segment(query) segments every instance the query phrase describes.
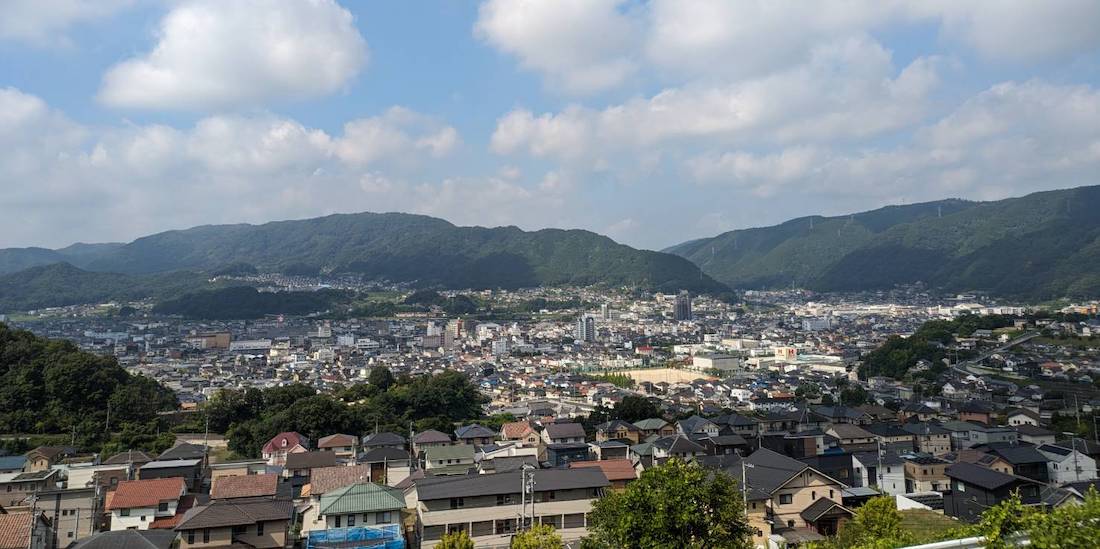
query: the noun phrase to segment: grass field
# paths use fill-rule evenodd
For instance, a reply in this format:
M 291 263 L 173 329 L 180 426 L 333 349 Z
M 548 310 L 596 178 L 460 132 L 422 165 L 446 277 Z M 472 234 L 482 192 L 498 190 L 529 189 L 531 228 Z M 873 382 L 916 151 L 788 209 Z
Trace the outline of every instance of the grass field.
M 902 527 L 914 535 L 916 543 L 926 543 L 945 538 L 948 532 L 962 524 L 956 520 L 934 511 L 916 509 L 901 511 L 902 517 Z

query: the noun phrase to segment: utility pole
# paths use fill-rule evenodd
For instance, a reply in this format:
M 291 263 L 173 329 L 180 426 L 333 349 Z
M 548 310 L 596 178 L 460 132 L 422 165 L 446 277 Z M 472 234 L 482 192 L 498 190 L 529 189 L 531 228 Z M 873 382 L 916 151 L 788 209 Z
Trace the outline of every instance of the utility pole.
M 876 473 L 877 479 L 877 487 L 880 492 L 884 492 L 883 457 L 882 441 L 881 438 L 876 437 L 877 451 L 877 469 Z
M 1075 433 L 1065 432 L 1063 434 L 1070 436 L 1071 443 L 1071 447 L 1073 454 L 1073 460 L 1075 476 L 1075 481 L 1080 481 L 1080 470 L 1078 464 L 1078 460 L 1076 448 L 1076 437 Z
M 743 504 L 745 507 L 747 513 L 748 504 L 747 493 L 747 468 L 753 468 L 756 466 L 746 462 L 746 457 L 741 457 L 741 469 L 742 477 L 741 488 L 743 496 Z

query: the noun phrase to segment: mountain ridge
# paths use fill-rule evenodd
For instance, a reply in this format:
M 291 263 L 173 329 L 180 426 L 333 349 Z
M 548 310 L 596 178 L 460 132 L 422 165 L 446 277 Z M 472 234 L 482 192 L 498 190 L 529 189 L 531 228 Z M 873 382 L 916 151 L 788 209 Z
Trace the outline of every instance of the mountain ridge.
M 881 208 L 842 216 L 809 216 L 766 227 L 729 231 L 709 238 L 695 239 L 663 250 L 692 260 L 706 273 L 734 288 L 753 289 L 797 286 L 822 291 L 878 290 L 919 282 L 944 291 L 983 291 L 1004 296 L 1037 299 L 1096 296 L 1100 291 L 1100 214 L 1100 186 L 1084 186 L 992 201 L 976 202 L 953 199 Z

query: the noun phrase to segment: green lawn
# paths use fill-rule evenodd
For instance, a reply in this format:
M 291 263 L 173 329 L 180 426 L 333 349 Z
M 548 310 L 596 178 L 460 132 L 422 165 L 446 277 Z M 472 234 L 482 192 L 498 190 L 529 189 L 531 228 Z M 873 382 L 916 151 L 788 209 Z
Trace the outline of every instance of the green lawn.
M 915 509 L 901 512 L 903 518 L 902 527 L 911 532 L 916 539 L 915 543 L 927 543 L 946 538 L 947 532 L 963 524 L 956 520 L 934 511 Z

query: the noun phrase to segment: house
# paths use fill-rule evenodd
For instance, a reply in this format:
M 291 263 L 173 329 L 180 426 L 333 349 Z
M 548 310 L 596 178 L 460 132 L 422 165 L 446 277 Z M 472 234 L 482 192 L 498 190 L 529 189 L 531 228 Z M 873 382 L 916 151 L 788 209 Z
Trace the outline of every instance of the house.
M 1012 466 L 1014 475 L 1028 478 L 1043 483 L 1049 482 L 1048 462 L 1049 458 L 1032 446 L 998 444 L 989 446 L 982 449 L 1003 459 Z
M 1025 423 L 1015 426 L 1019 441 L 1038 446 L 1044 444 L 1054 444 L 1056 441 L 1056 433 L 1044 428 Z
M 491 445 L 495 438 L 495 432 L 477 424 L 472 425 L 462 426 L 455 430 L 456 437 L 459 443 L 475 446 Z
M 406 506 L 403 491 L 368 482 L 353 484 L 327 493 L 321 497 L 319 513 L 326 529 L 344 528 L 392 526 L 401 524 L 401 511 Z
M 950 432 L 937 424 L 929 422 L 923 423 L 907 423 L 903 424 L 902 429 L 911 434 L 916 451 L 934 455 L 944 454 L 952 450 Z
M 197 491 L 202 481 L 202 459 L 180 459 L 164 461 L 156 460 L 145 464 L 138 469 L 136 476 L 140 479 L 183 478 L 189 491 Z
M 872 422 L 870 415 L 858 408 L 843 406 L 812 406 L 809 413 L 821 422 L 835 425 L 840 424 L 845 424 L 864 425 Z
M 517 530 L 517 517 L 521 516 L 521 471 L 512 472 L 454 478 L 428 477 L 415 481 L 408 498 L 413 502 L 417 518 L 417 534 L 423 549 L 429 549 L 437 545 L 443 533 L 465 531 L 477 546 L 507 546 L 511 537 Z M 599 468 L 577 468 L 573 469 L 545 469 L 532 471 L 536 522 L 553 526 L 565 542 L 574 542 L 587 535 L 587 514 L 591 512 L 592 504 L 610 484 Z
M 914 450 L 914 442 L 913 435 L 904 429 L 897 423 L 873 423 L 868 425 L 862 426 L 863 429 L 875 435 L 878 440 L 885 449 L 889 449 L 898 452 L 910 452 Z
M 707 437 L 699 439 L 695 441 L 703 446 L 709 455 L 731 454 L 736 453 L 742 455 L 747 455 L 751 449 L 751 445 L 742 436 L 735 434 L 726 434 L 715 437 Z
M 332 452 L 339 458 L 347 460 L 354 460 L 358 451 L 358 437 L 346 434 L 334 434 L 318 439 L 318 450 Z
M 602 471 L 610 484 L 609 488 L 616 491 L 625 489 L 626 485 L 639 478 L 633 464 L 629 459 L 609 459 L 611 460 L 589 461 L 581 461 L 570 463 L 568 467 L 573 469 L 582 468 L 597 468 Z
M 156 460 L 164 461 L 175 460 L 204 460 L 208 450 L 202 445 L 183 442 L 177 442 L 177 443 L 157 456 Z
M 276 474 L 260 474 L 258 475 L 226 476 L 213 479 L 210 495 L 211 500 L 221 500 L 243 498 L 275 498 L 278 492 L 280 476 Z
M 653 457 L 656 463 L 662 463 L 670 458 L 677 458 L 683 461 L 692 461 L 696 458 L 704 456 L 708 454 L 706 447 L 679 433 L 673 436 L 662 437 L 651 442 L 653 450 Z
M 940 492 L 947 489 L 947 477 L 945 473 L 947 467 L 952 463 L 942 458 L 930 456 L 918 456 L 903 457 L 906 488 L 906 493 Z
M 554 444 L 572 444 L 585 442 L 586 434 L 582 425 L 578 423 L 550 423 L 545 425 L 542 433 L 542 437 L 545 444 L 549 445 Z
M 874 487 L 889 495 L 900 495 L 906 492 L 904 465 L 904 460 L 895 453 L 885 450 L 881 456 L 876 452 L 861 452 L 853 453 L 854 471 L 853 486 Z
M 47 549 L 51 547 L 54 535 L 49 521 L 42 513 L 34 514 L 28 511 L 22 512 L 0 513 L 0 549 Z
M 302 532 L 307 533 L 314 530 L 324 530 L 324 523 L 319 515 L 321 498 L 326 494 L 344 487 L 359 483 L 372 482 L 370 465 L 357 465 L 351 466 L 340 465 L 332 467 L 327 467 L 311 470 L 310 483 L 303 487 L 301 497 L 309 502 L 304 506 L 299 508 L 302 515 Z
M 760 449 L 745 458 L 734 456 L 712 456 L 700 458 L 699 462 L 704 466 L 721 470 L 739 480 L 744 473 L 747 483 L 748 512 L 751 524 L 758 523 L 761 532 L 754 541 L 758 545 L 771 534 L 780 535 L 792 542 L 815 540 L 837 533 L 853 513 L 841 505 L 845 484 L 799 461 L 767 449 Z M 754 514 L 760 516 L 759 522 L 753 519 Z
M 1087 481 L 1097 479 L 1097 465 L 1095 460 L 1080 450 L 1073 448 L 1071 442 L 1067 441 L 1059 445 L 1045 444 L 1035 448 L 1048 459 L 1048 471 L 1050 482 L 1055 485 L 1061 485 L 1074 482 Z
M 520 446 L 527 447 L 538 446 L 541 442 L 541 436 L 530 421 L 518 421 L 505 423 L 501 427 L 500 437 L 502 441 L 513 442 Z
M 945 472 L 949 480 L 949 489 L 944 492 L 944 514 L 964 521 L 975 522 L 985 510 L 996 505 L 1007 498 L 1014 492 L 1018 492 L 1024 505 L 1036 505 L 1041 502 L 1040 493 L 1043 485 L 1030 479 L 1013 475 L 1008 475 L 971 463 L 957 463 L 948 467 Z
M 300 434 L 295 432 L 284 432 L 278 434 L 266 443 L 262 449 L 262 457 L 267 461 L 269 465 L 284 465 L 287 454 L 294 453 L 305 452 L 309 450 L 309 439 Z
M 602 442 L 591 443 L 588 445 L 595 456 L 595 460 L 629 459 L 629 450 L 630 446 L 626 441 L 618 440 L 609 440 Z
M 1008 411 L 1006 415 L 1006 421 L 1009 426 L 1019 426 L 1023 425 L 1038 426 L 1042 423 L 1038 413 L 1024 408 L 1015 408 Z
M 338 465 L 339 461 L 337 456 L 334 452 L 319 450 L 320 451 L 297 452 L 288 454 L 285 460 L 283 475 L 285 477 L 309 477 L 311 470 L 315 468 L 329 467 Z
M 1018 434 L 1014 428 L 999 426 L 988 426 L 979 423 L 966 421 L 948 421 L 941 424 L 944 429 L 948 431 L 951 438 L 952 450 L 965 449 L 980 445 L 992 443 L 1016 443 L 1018 439 Z
M 122 530 L 100 532 L 76 542 L 70 549 L 108 549 L 131 548 L 154 549 L 171 549 L 177 537 L 177 532 L 169 530 Z
M 614 420 L 596 425 L 596 442 L 604 442 L 610 440 L 624 440 L 629 441 L 629 444 L 637 444 L 642 441 L 641 430 L 631 423 L 621 420 Z
M 76 452 L 70 448 L 51 446 L 41 446 L 28 451 L 25 455 L 27 462 L 25 468 L 26 472 L 35 472 L 48 470 L 54 465 L 58 463 L 65 457 Z
M 475 448 L 469 444 L 457 444 L 457 445 L 428 448 L 425 453 L 425 471 L 432 475 L 465 475 L 469 469 L 475 465 Z
M 30 506 L 29 498 L 34 492 L 57 488 L 60 482 L 59 470 L 51 469 L 41 471 L 0 474 L 0 509 L 11 510 Z
M 633 422 L 640 432 L 640 439 L 644 440 L 652 436 L 656 436 L 661 437 L 666 436 L 670 436 L 676 433 L 676 427 L 662 419 L 656 418 L 651 418 Z
M 957 408 L 958 416 L 958 420 L 966 422 L 971 421 L 975 421 L 987 425 L 991 424 L 994 414 L 994 409 L 992 405 L 986 402 L 975 400 L 970 400 L 962 404 Z
M 720 429 L 717 424 L 707 419 L 696 415 L 694 415 L 685 419 L 681 420 L 677 423 L 677 432 L 691 438 L 707 436 L 718 436 Z
M 293 504 L 288 500 L 219 500 L 189 510 L 175 529 L 180 535 L 180 549 L 203 548 L 228 548 L 246 547 L 260 549 L 270 549 L 287 547 L 290 524 L 294 514 Z
M 940 457 L 952 463 L 970 463 L 985 467 L 1006 474 L 1012 474 L 1013 470 L 1012 465 L 1003 459 L 996 455 L 987 453 L 974 449 L 962 449 L 945 454 Z
M 251 460 L 238 460 L 216 463 L 211 463 L 208 467 L 210 471 L 212 482 L 222 477 L 255 475 L 268 473 L 268 466 L 265 460 L 259 459 Z
M 110 514 L 110 530 L 134 529 L 143 530 L 154 528 L 170 529 L 175 527 L 193 500 L 188 501 L 186 482 L 182 477 L 126 481 L 120 482 L 117 489 L 107 495 L 105 508 Z
M 877 450 L 879 443 L 878 438 L 872 433 L 855 424 L 843 423 L 835 424 L 826 429 L 825 434 L 832 436 L 838 439 L 838 443 L 845 451 L 854 452 Z
M 937 411 L 922 403 L 913 403 L 912 402 L 904 405 L 898 412 L 898 418 L 903 422 L 915 417 L 918 421 L 925 422 L 933 419 L 937 416 Z
M 404 450 L 406 447 L 406 439 L 402 436 L 398 434 L 390 432 L 382 432 L 363 437 L 362 444 L 362 449 L 366 451 L 377 448 L 391 448 Z
M 756 419 L 736 414 L 718 416 L 714 421 L 720 428 L 720 435 L 733 434 L 746 438 L 752 438 L 758 436 L 760 429 L 760 423 Z
M 551 467 L 564 467 L 573 462 L 590 460 L 591 458 L 589 445 L 583 442 L 569 442 L 565 443 L 554 443 L 545 445 L 544 449 L 545 457 L 543 461 L 549 463 Z
M 411 440 L 413 455 L 422 460 L 424 451 L 428 448 L 451 445 L 453 442 L 448 434 L 435 430 L 427 430 L 415 435 Z
M 27 456 L 21 455 L 15 455 L 13 456 L 0 456 L 0 474 L 4 474 L 19 473 L 23 472 L 28 462 Z
M 95 511 L 97 507 L 96 489 L 94 486 L 68 489 L 51 489 L 37 492 L 35 505 L 49 521 L 53 538 L 51 542 L 51 547 L 65 547 L 77 540 L 89 536 L 96 531 Z
M 380 447 L 369 450 L 359 457 L 359 463 L 371 466 L 371 478 L 373 482 L 392 486 L 397 484 L 411 473 L 411 457 L 407 451 L 390 447 Z

